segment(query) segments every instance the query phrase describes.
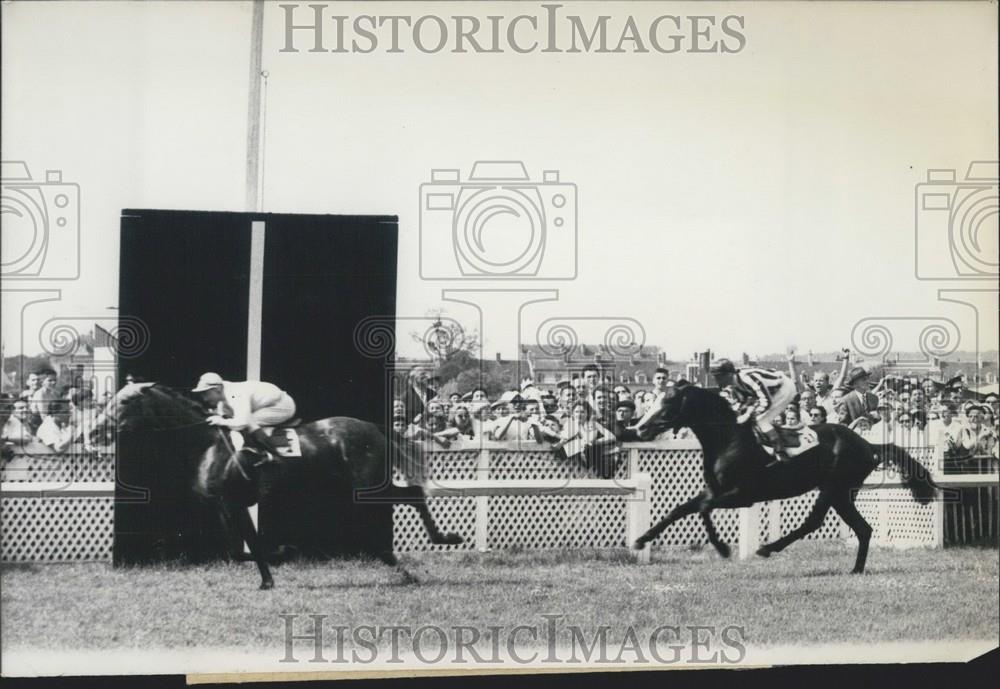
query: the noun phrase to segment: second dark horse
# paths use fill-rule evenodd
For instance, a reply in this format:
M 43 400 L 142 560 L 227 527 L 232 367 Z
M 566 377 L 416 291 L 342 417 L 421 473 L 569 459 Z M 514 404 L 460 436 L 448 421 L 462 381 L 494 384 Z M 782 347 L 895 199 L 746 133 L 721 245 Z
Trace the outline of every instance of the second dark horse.
M 815 489 L 819 491 L 816 503 L 802 525 L 780 539 L 762 546 L 757 552 L 759 556 L 768 557 L 819 528 L 831 506 L 857 535 L 859 545 L 853 573 L 864 572 L 872 529 L 854 505 L 857 491 L 881 460 L 898 468 L 905 484 L 919 503 L 926 504 L 936 496 L 936 488 L 924 468 L 902 448 L 895 445 L 872 445 L 846 426 L 831 424 L 812 425 L 820 444 L 787 461 L 775 462 L 756 440 L 751 423 L 738 424 L 729 403 L 716 393 L 688 384 L 680 384 L 672 394 L 661 397 L 658 404 L 644 415 L 636 427 L 641 438 L 650 438 L 666 429 L 688 427 L 694 432 L 703 450 L 705 490 L 676 507 L 637 540 L 632 546 L 638 550 L 656 538 L 671 524 L 696 512 L 700 514 L 711 543 L 724 558 L 730 556 L 729 546 L 720 539 L 711 519 L 713 509 L 747 507 L 759 502 L 794 497 Z

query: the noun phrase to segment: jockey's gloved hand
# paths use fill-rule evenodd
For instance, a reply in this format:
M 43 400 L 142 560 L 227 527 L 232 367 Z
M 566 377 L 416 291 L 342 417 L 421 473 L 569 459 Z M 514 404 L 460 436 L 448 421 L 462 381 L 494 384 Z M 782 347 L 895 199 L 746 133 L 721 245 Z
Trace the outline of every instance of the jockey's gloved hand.
M 228 419 L 219 415 L 212 415 L 207 418 L 207 424 L 214 426 L 229 426 Z

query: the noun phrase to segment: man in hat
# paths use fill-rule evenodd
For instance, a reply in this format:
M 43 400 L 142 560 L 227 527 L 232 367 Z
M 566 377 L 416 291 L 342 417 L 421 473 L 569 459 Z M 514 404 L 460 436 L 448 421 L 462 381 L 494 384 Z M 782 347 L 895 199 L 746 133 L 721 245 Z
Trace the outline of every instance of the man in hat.
M 615 405 L 615 418 L 613 426 L 611 429 L 616 438 L 620 442 L 638 442 L 640 439 L 636 431 L 632 428 L 635 411 L 635 403 L 629 398 L 620 398 Z
M 731 360 L 722 358 L 710 367 L 710 372 L 720 388 L 730 387 L 733 395 L 751 410 L 748 416 L 754 418 L 758 428 L 772 443 L 775 458 L 779 460 L 787 460 L 782 440 L 778 431 L 774 426 L 774 422 L 782 413 L 787 405 L 792 402 L 798 392 L 794 382 L 783 373 L 768 369 L 749 367 L 737 369 Z
M 405 409 L 405 414 L 411 422 L 423 413 L 428 402 L 436 397 L 438 393 L 431 385 L 431 375 L 425 367 L 416 366 L 409 373 L 409 385 L 403 397 Z
M 853 389 L 842 398 L 841 402 L 847 410 L 847 424 L 849 425 L 859 418 L 866 417 L 873 421 L 877 421 L 879 417 L 877 412 L 878 402 L 877 396 L 870 391 L 870 375 L 862 366 L 856 366 L 849 372 L 846 382 Z
M 217 373 L 207 372 L 201 376 L 193 392 L 198 393 L 207 407 L 216 413 L 208 418 L 208 422 L 212 425 L 241 431 L 248 442 L 272 455 L 277 455 L 277 450 L 264 428 L 276 426 L 293 418 L 296 410 L 295 402 L 288 393 L 271 383 L 254 380 L 235 382 L 226 381 Z

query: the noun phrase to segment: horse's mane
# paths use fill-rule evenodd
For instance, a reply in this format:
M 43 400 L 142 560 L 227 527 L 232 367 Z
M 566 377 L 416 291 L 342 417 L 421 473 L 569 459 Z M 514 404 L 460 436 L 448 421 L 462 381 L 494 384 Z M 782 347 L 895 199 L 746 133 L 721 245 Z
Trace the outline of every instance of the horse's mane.
M 179 392 L 159 383 L 144 383 L 140 384 L 130 384 L 121 389 L 109 403 L 109 417 L 116 419 L 118 430 L 123 431 L 140 431 L 147 430 L 164 431 L 181 429 L 201 425 L 205 420 L 205 412 L 198 403 Z

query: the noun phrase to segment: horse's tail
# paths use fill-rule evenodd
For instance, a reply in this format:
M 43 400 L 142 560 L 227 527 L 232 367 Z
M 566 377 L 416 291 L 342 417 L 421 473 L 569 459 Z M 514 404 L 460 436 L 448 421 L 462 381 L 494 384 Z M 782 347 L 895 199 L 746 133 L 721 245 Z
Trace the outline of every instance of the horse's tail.
M 928 504 L 936 497 L 938 489 L 930 474 L 930 470 L 916 459 L 904 448 L 892 443 L 870 445 L 873 451 L 887 467 L 891 465 L 899 469 L 904 485 L 909 488 L 915 500 L 920 504 Z

